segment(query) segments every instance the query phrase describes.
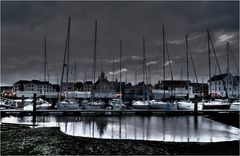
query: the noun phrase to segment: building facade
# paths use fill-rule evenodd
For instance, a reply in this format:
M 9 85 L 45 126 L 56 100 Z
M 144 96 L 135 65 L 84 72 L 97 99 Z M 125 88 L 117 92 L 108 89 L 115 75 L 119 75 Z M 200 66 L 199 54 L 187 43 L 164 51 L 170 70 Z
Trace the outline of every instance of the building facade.
M 209 92 L 209 94 L 213 97 L 226 97 L 227 94 L 230 98 L 235 98 L 239 97 L 239 76 L 234 76 L 230 73 L 224 73 L 226 74 L 215 75 L 208 80 Z
M 31 80 L 33 81 L 24 80 L 20 80 L 13 84 L 13 90 L 14 92 L 21 91 L 28 91 L 39 92 L 41 95 L 41 93 L 50 92 L 56 92 L 56 89 L 47 81 Z
M 158 95 L 154 95 L 157 96 L 160 98 L 161 98 L 165 89 L 165 96 L 172 96 L 181 97 L 189 95 L 189 97 L 194 97 L 193 92 L 193 87 L 191 85 L 191 81 L 181 80 L 166 80 L 159 82 L 157 83 L 159 84 L 155 84 L 153 92 L 155 93 L 153 94 L 160 94 Z
M 92 81 L 85 81 L 83 84 L 83 91 L 86 92 L 92 91 L 93 85 Z

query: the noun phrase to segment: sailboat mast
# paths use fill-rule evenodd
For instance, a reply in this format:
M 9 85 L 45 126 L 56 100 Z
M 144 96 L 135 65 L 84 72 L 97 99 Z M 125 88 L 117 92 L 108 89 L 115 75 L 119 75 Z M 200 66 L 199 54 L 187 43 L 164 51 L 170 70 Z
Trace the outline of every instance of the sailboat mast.
M 68 80 L 69 66 L 69 60 L 70 46 L 70 29 L 71 17 L 69 17 L 68 30 L 67 45 L 67 72 L 66 77 L 67 91 L 68 89 Z
M 225 43 L 227 44 L 227 73 L 229 73 L 229 42 Z
M 165 35 L 164 24 L 163 22 L 162 27 L 163 31 L 162 29 L 163 33 L 163 40 L 162 38 L 163 44 L 163 87 L 164 93 L 163 97 L 165 98 L 165 83 L 164 85 L 165 77 Z
M 148 66 L 148 76 L 149 84 L 151 84 L 151 74 L 150 63 Z
M 95 27 L 94 42 L 94 56 L 93 60 L 94 58 L 93 71 L 93 91 L 95 88 L 95 82 L 96 68 L 96 56 L 97 42 L 97 19 L 95 22 Z
M 76 61 L 74 61 L 74 83 L 76 83 Z
M 127 85 L 127 69 L 126 71 L 126 78 L 125 81 Z
M 187 35 L 185 36 L 186 40 L 186 63 L 187 67 L 186 65 L 187 71 L 187 81 L 189 81 L 189 70 L 188 57 L 188 36 Z
M 122 83 L 121 80 L 121 70 L 122 66 L 121 68 L 122 54 L 122 40 L 120 40 L 120 67 L 119 65 L 120 71 L 120 99 L 122 99 L 122 89 L 121 86 L 122 88 L 121 83 Z
M 172 66 L 170 59 L 168 48 L 167 43 L 166 46 L 165 45 L 167 54 L 169 65 L 171 77 L 172 82 L 173 81 L 173 77 Z
M 69 17 L 68 22 L 68 26 L 67 37 L 65 45 L 64 56 L 62 69 L 61 80 L 60 93 L 62 93 L 63 80 L 65 68 L 67 66 L 66 62 L 66 58 L 67 50 L 69 50 L 68 48 L 69 44 L 68 41 L 69 43 L 68 39 L 69 39 L 70 25 L 71 17 Z M 60 101 L 60 97 L 59 95 L 59 99 Z
M 44 81 L 46 81 L 46 34 L 44 37 Z
M 196 69 L 194 63 L 192 55 L 192 53 L 189 46 L 188 47 L 188 48 L 191 60 L 194 73 L 197 84 L 198 82 L 198 78 L 196 73 Z
M 211 61 L 210 56 L 211 58 L 210 53 L 210 38 L 209 31 L 207 28 L 207 32 L 208 46 L 208 61 L 209 65 L 208 63 L 209 67 L 209 80 L 211 77 Z M 211 82 L 209 82 L 209 92 L 211 96 Z
M 114 81 L 114 77 L 115 67 L 115 61 L 113 56 L 113 66 L 112 77 L 112 81 Z
M 146 64 L 145 59 L 145 39 L 143 36 L 143 101 L 145 101 L 145 83 L 144 85 L 145 77 L 145 68 Z
M 237 64 L 232 51 L 230 45 L 229 46 L 229 50 L 234 62 L 236 68 L 238 73 L 237 73 L 239 76 L 239 68 L 238 64 Z
M 185 36 L 186 40 L 186 58 L 187 72 L 187 92 L 189 98 L 189 71 L 188 58 L 188 36 L 187 35 Z
M 229 42 L 225 43 L 227 44 L 227 90 L 229 90 Z
M 135 70 L 135 85 L 137 85 L 137 70 Z M 137 68 L 136 67 L 136 69 L 137 69 Z

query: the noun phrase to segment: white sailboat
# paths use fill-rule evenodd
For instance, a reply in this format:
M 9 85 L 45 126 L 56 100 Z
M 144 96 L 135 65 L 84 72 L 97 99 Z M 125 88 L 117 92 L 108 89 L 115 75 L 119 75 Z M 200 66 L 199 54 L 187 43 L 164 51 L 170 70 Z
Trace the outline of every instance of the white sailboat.
M 214 99 L 216 100 L 208 101 L 204 101 L 202 102 L 203 108 L 204 109 L 229 109 L 231 105 L 228 101 L 228 98 L 227 100 L 225 99 Z
M 104 107 L 104 102 L 100 100 L 101 101 L 91 101 L 86 104 L 85 104 L 83 108 L 86 109 L 92 110 L 95 109 L 103 109 Z
M 192 110 L 193 112 L 194 108 L 194 103 L 191 101 L 180 101 L 177 103 L 178 107 L 178 108 L 183 109 Z M 198 110 L 202 110 L 203 108 L 203 102 L 198 102 Z
M 145 50 L 145 40 L 143 36 L 143 97 L 142 101 L 138 100 L 140 101 L 136 101 L 132 103 L 132 107 L 135 109 L 149 109 L 150 107 L 151 101 L 150 103 L 148 92 L 147 93 L 147 99 L 145 102 L 145 97 L 146 85 L 144 84 L 145 76 L 146 73 L 145 72 L 146 65 Z
M 120 94 L 119 98 L 115 98 L 111 100 L 113 101 L 110 102 L 111 109 L 116 110 L 126 109 L 126 105 L 123 103 L 122 96 L 122 88 L 121 84 L 122 86 L 121 79 L 121 67 L 122 69 L 121 65 L 122 49 L 122 42 L 120 39 L 120 64 L 119 68 L 120 72 Z M 114 75 L 114 70 L 113 73 Z M 114 64 L 114 61 L 113 62 Z
M 150 108 L 153 109 L 160 109 L 169 110 L 173 110 L 177 109 L 177 107 L 176 103 L 167 102 L 163 101 L 152 100 L 151 102 L 150 100 Z M 165 35 L 164 24 L 163 26 L 163 57 L 164 55 L 163 60 L 163 80 L 165 80 Z M 173 80 L 171 65 L 170 63 L 171 76 Z M 163 98 L 165 98 L 165 88 L 162 89 L 164 89 L 163 94 L 164 92 Z M 169 59 L 169 55 L 168 54 L 168 59 Z M 171 60 L 167 60 L 169 61 Z
M 111 103 L 110 101 L 110 106 L 111 106 L 113 110 L 117 110 L 126 109 L 127 106 L 126 106 L 120 98 L 114 98 L 116 99 L 112 99 Z
M 231 110 L 236 110 L 240 111 L 240 100 L 237 100 L 233 102 L 230 107 Z
M 36 105 L 36 110 L 45 110 L 51 108 L 51 104 L 41 98 L 37 98 Z M 32 111 L 33 109 L 33 99 L 31 98 L 24 100 L 25 102 L 25 106 L 24 104 L 23 110 L 28 110 Z
M 202 103 L 203 105 L 203 109 L 230 109 L 231 103 L 230 104 L 229 99 L 215 99 L 216 100 L 204 101 Z M 211 42 L 211 46 L 214 47 L 213 45 L 211 37 L 209 32 L 207 29 L 208 41 L 208 48 L 209 62 L 209 79 L 211 78 L 211 74 L 210 73 L 211 73 L 210 58 L 210 44 Z M 226 88 L 224 80 L 222 80 L 223 82 L 224 88 L 225 94 L 226 92 L 226 97 L 228 98 L 228 88 Z M 227 55 L 228 67 L 228 71 L 229 69 L 229 59 L 228 48 L 229 44 L 227 41 Z M 221 72 L 217 58 L 216 54 L 215 56 L 217 63 L 219 71 L 220 75 L 221 73 Z M 214 53 L 215 51 L 213 47 L 213 49 Z M 210 88 L 211 90 L 211 85 Z M 228 72 L 229 74 L 229 71 Z
M 79 108 L 79 103 L 74 99 L 72 99 L 68 98 L 68 76 L 69 64 L 69 60 L 70 44 L 70 27 L 71 17 L 69 17 L 68 23 L 68 27 L 66 43 L 65 48 L 64 54 L 64 58 L 62 70 L 61 80 L 60 93 L 61 93 L 62 93 L 63 79 L 65 66 L 67 68 L 66 79 L 66 83 L 67 89 L 65 93 L 67 94 L 65 94 L 65 98 L 62 102 L 60 99 L 61 94 L 60 94 L 59 99 L 59 101 L 56 106 L 57 109 L 79 109 L 80 107 Z M 66 55 L 67 57 L 67 63 L 66 60 Z
M 150 101 L 137 101 L 133 103 L 132 106 L 134 109 L 149 109 L 150 107 L 150 103 L 151 105 Z
M 157 109 L 172 110 L 176 110 L 177 108 L 177 103 L 173 103 L 169 102 L 158 101 L 152 100 L 150 104 L 150 108 L 153 109 Z

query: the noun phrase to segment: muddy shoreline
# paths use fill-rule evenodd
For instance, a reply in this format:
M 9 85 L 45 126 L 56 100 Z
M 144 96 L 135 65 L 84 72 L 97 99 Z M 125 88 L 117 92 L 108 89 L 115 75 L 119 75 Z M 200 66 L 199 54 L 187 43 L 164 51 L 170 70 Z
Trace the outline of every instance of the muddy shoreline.
M 240 114 L 228 113 L 220 113 L 222 114 L 217 114 L 205 116 L 206 117 L 215 121 L 216 121 L 229 125 L 239 128 L 240 128 L 240 123 L 239 125 L 240 118 Z
M 33 155 L 37 154 L 44 155 L 86 155 L 153 155 L 151 154 L 158 155 L 162 154 L 167 155 L 201 155 L 205 154 L 210 155 L 239 155 L 239 141 L 224 142 L 212 143 L 179 143 L 167 142 L 149 141 L 127 140 L 96 139 L 92 138 L 76 137 L 67 135 L 63 133 L 56 126 L 51 128 L 41 128 L 29 129 L 25 128 L 17 129 L 8 129 L 1 132 L 1 155 Z

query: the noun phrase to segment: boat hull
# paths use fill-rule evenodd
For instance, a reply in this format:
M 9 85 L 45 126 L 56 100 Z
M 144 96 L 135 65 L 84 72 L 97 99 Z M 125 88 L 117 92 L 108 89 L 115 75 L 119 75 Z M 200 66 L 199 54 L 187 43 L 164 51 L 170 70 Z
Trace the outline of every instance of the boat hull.
M 134 105 L 133 103 L 132 107 L 135 109 L 149 109 L 149 105 Z
M 230 109 L 230 106 L 232 105 L 228 104 L 223 105 L 219 104 L 216 104 L 218 105 L 203 105 L 203 109 Z
M 225 100 L 214 100 L 216 101 L 212 101 L 204 103 L 203 104 L 203 109 L 230 109 L 231 104 L 227 101 Z
M 80 109 L 79 104 L 75 103 L 58 103 L 57 105 L 57 109 L 79 109 L 79 107 Z
M 133 109 L 149 109 L 150 107 L 150 103 L 145 101 L 146 102 L 140 101 L 136 101 L 138 102 L 134 102 L 132 105 Z

